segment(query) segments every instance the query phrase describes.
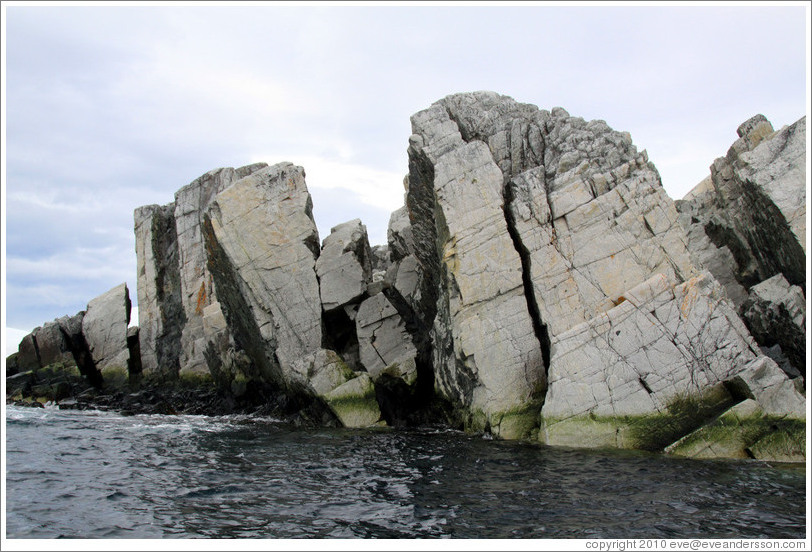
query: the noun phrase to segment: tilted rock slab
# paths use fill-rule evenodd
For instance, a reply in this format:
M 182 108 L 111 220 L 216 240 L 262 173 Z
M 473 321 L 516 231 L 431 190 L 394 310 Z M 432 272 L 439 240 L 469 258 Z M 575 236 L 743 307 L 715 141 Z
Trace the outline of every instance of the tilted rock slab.
M 331 234 L 324 239 L 320 255 L 316 263 L 316 270 L 319 280 L 322 307 L 326 311 L 331 311 L 357 301 L 362 298 L 372 278 L 371 252 L 366 229 L 359 218 L 336 226 L 331 229 Z
M 258 375 L 267 381 L 287 385 L 292 364 L 298 359 L 321 348 L 322 338 L 321 302 L 315 266 L 319 251 L 318 232 L 313 218 L 311 198 L 306 186 L 304 170 L 290 163 L 282 163 L 260 170 L 236 182 L 216 195 L 204 219 L 204 233 L 209 269 L 213 275 L 219 301 L 234 337 L 252 360 Z
M 209 325 L 203 324 L 206 308 L 217 304 L 217 295 L 212 276 L 207 267 L 207 260 L 201 227 L 204 215 L 216 195 L 234 182 L 267 166 L 265 162 L 237 168 L 223 168 L 210 171 L 176 192 L 174 204 L 174 216 L 177 235 L 181 302 L 186 320 L 180 336 L 180 373 L 209 373 L 209 363 L 205 356 L 209 343 L 217 342 L 217 332 L 209 334 Z M 216 316 L 216 306 L 208 311 L 209 316 Z
M 84 335 L 93 361 L 97 369 L 101 371 L 103 376 L 111 370 L 127 375 L 130 354 L 127 342 L 127 336 L 130 319 L 131 304 L 127 284 L 123 283 L 90 301 L 82 321 L 82 331 Z

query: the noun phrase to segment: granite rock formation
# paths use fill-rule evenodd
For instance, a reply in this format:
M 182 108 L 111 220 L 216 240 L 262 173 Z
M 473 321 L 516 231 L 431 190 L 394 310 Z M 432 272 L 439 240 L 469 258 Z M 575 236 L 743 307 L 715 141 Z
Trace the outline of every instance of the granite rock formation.
M 692 457 L 729 457 L 797 461 L 805 458 L 805 265 L 805 119 L 776 132 L 762 115 L 746 121 L 726 157 L 715 160 L 709 178 L 676 204 L 665 194 L 656 168 L 626 133 L 614 131 L 603 121 L 586 121 L 558 108 L 548 111 L 490 92 L 451 95 L 412 116 L 404 206 L 391 214 L 386 245 L 370 247 L 365 226 L 357 219 L 336 226 L 320 243 L 303 168 L 290 163 L 214 169 L 177 191 L 173 204 L 141 206 L 134 214 L 138 268 L 139 328 L 129 328 L 129 292 L 123 284 L 89 303 L 87 311 L 43 326 L 24 339 L 12 360 L 16 389 L 33 389 L 31 373 L 66 363 L 105 386 L 120 372 L 132 397 L 141 396 L 149 383 L 195 385 L 219 409 L 240 404 L 298 416 L 297 421 L 356 427 L 433 422 L 512 439 L 531 439 L 554 445 L 645 449 Z

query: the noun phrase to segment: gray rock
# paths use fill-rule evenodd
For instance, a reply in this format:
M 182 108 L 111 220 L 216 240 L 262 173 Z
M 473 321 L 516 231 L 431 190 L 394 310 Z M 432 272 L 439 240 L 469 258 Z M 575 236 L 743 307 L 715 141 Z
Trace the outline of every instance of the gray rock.
M 334 350 L 319 349 L 295 361 L 286 375 L 289 379 L 289 387 L 305 388 L 310 395 L 323 399 L 344 427 L 366 427 L 380 424 L 381 413 L 376 399 L 374 386 L 368 374 L 354 372 Z
M 375 274 L 385 273 L 392 264 L 390 257 L 389 246 L 387 245 L 376 245 L 371 247 L 371 260 L 373 277 L 373 281 L 375 281 Z
M 746 365 L 744 369 L 739 371 L 728 383 L 735 393 L 744 398 L 755 400 L 763 411 L 769 415 L 805 420 L 806 412 L 805 397 L 800 393 L 795 385 L 779 367 L 771 359 L 762 356 L 755 359 Z
M 727 288 L 729 295 L 740 307 L 747 298 L 747 290 L 752 286 L 780 273 L 793 285 L 805 285 L 805 251 L 806 175 L 805 166 L 805 116 L 795 123 L 776 132 L 765 118 L 759 115 L 744 123 L 738 130 L 740 137 L 731 147 L 725 157 L 716 159 L 711 167 L 711 187 L 704 181 L 682 201 L 677 202 L 681 223 L 686 229 L 689 239 L 688 244 L 695 262 L 709 269 Z
M 747 326 L 756 341 L 765 348 L 778 346 L 793 368 L 792 373 L 801 375 L 805 374 L 806 358 L 805 299 L 802 287 L 789 285 L 783 275 L 779 274 L 750 288 L 750 296 L 742 306 L 740 311 Z
M 521 437 L 527 430 L 523 423 L 515 424 L 516 412 L 525 417 L 528 406 L 540 401 L 545 382 L 541 346 L 536 336 L 523 289 L 521 259 L 512 241 L 503 212 L 503 175 L 486 144 L 473 138 L 467 143 L 459 125 L 449 116 L 449 99 L 413 115 L 409 152 L 410 162 L 409 189 L 407 196 L 417 259 L 432 275 L 422 281 L 421 304 L 436 297 L 435 305 L 418 305 L 418 311 L 424 320 L 435 320 L 430 331 L 434 354 L 435 384 L 440 393 L 471 415 L 471 428 L 487 427 L 502 437 Z M 475 122 L 487 121 L 487 117 L 478 117 Z
M 203 323 L 203 312 L 212 305 L 218 305 L 215 286 L 206 264 L 207 260 L 201 229 L 203 215 L 216 194 L 236 180 L 267 166 L 263 163 L 238 168 L 222 168 L 209 171 L 175 193 L 175 201 L 164 206 L 151 205 L 138 208 L 134 213 L 138 270 L 138 286 L 140 345 L 144 373 L 157 373 L 172 377 L 188 373 L 205 374 L 211 370 L 210 361 L 217 362 L 212 355 L 226 354 L 225 350 L 231 347 L 230 336 L 225 328 L 225 336 L 209 334 Z
M 266 167 L 266 162 L 238 168 L 221 168 L 210 171 L 176 192 L 174 215 L 178 244 L 178 256 L 181 298 L 185 319 L 180 338 L 180 374 L 192 373 L 203 374 L 210 373 L 205 353 L 209 343 L 222 341 L 215 335 L 209 334 L 203 324 L 204 309 L 218 303 L 215 285 L 206 263 L 206 253 L 201 228 L 204 215 L 217 194 L 237 180 Z
M 115 370 L 127 375 L 127 369 L 129 357 L 129 349 L 127 343 L 127 336 L 131 305 L 129 297 L 129 291 L 125 282 L 90 301 L 82 321 L 82 330 L 94 363 L 103 376 L 110 370 Z
M 321 252 L 315 266 L 319 280 L 322 308 L 326 311 L 331 311 L 357 301 L 364 295 L 372 277 L 371 253 L 366 228 L 358 218 L 332 228 L 329 236 L 324 239 Z
M 408 385 L 412 385 L 417 381 L 416 358 L 417 352 L 410 335 L 401 316 L 383 293 L 367 298 L 360 306 L 355 320 L 360 351 L 360 362 L 375 382 L 383 373 L 402 380 Z
M 288 163 L 281 163 L 260 170 L 239 180 L 219 193 L 211 204 L 204 221 L 204 234 L 209 265 L 229 329 L 251 359 L 259 377 L 281 384 L 286 382 L 293 362 L 321 347 L 322 337 L 321 304 L 315 266 L 319 251 L 318 233 L 312 214 L 312 202 L 305 183 L 303 169 Z
M 174 217 L 175 203 L 162 206 L 150 205 L 137 208 L 134 213 L 136 255 L 138 272 L 137 285 L 139 324 L 139 344 L 142 368 L 145 375 L 155 374 L 162 376 L 177 377 L 180 367 L 181 344 L 180 339 L 186 320 L 182 302 L 181 282 L 177 235 Z

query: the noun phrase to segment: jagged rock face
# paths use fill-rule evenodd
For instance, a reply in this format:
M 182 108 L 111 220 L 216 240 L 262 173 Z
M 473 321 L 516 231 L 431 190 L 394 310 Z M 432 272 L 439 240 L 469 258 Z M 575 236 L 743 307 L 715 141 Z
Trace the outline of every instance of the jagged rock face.
M 765 118 L 759 115 L 742 124 L 738 130 L 740 137 L 731 147 L 725 157 L 716 159 L 711 167 L 712 186 L 703 186 L 676 204 L 681 214 L 680 219 L 690 238 L 689 247 L 697 263 L 702 263 L 723 282 L 729 281 L 729 276 L 706 261 L 718 255 L 717 250 L 729 252 L 721 254 L 734 260 L 723 263 L 731 269 L 737 283 L 726 285 L 730 296 L 740 306 L 747 298 L 747 291 L 751 286 L 780 273 L 792 284 L 801 286 L 805 285 L 805 221 L 806 205 L 805 138 L 805 118 L 776 132 Z
M 366 228 L 358 218 L 332 228 L 329 236 L 324 239 L 320 255 L 316 263 L 316 270 L 319 280 L 322 307 L 326 313 L 357 301 L 365 294 L 368 285 L 372 279 L 371 253 Z
M 433 322 L 430 332 L 438 391 L 475 414 L 481 408 L 491 426 L 499 426 L 499 411 L 525 412 L 495 432 L 509 436 L 531 429 L 535 422 L 529 414 L 544 397 L 539 438 L 551 444 L 661 448 L 734 403 L 723 385 L 761 353 L 712 276 L 696 272 L 675 207 L 662 188 L 656 169 L 632 144 L 628 134 L 613 131 L 602 121 L 586 122 L 557 107 L 550 113 L 489 92 L 450 96 L 412 117 L 408 205 L 417 261 L 423 270 L 417 313 Z M 511 345 L 518 354 L 499 349 L 500 331 L 510 327 Z M 651 424 L 670 416 L 676 421 L 665 431 L 653 432 Z M 697 416 L 674 412 L 690 403 Z
M 737 131 L 739 136 L 723 158 L 716 159 L 711 167 L 711 175 L 677 204 L 681 223 L 686 229 L 690 251 L 696 263 L 707 268 L 724 285 L 728 295 L 736 305 L 757 342 L 764 348 L 779 348 L 772 356 L 781 359 L 789 372 L 804 374 L 806 361 L 805 340 L 805 303 L 804 294 L 806 262 L 805 247 L 806 183 L 805 154 L 806 117 L 776 132 L 764 115 L 756 115 L 741 125 Z
M 130 355 L 127 340 L 127 335 L 130 318 L 131 303 L 129 297 L 129 290 L 124 282 L 116 287 L 90 301 L 82 321 L 82 330 L 95 366 L 101 371 L 103 376 L 110 369 L 116 369 L 126 374 Z
M 258 171 L 234 183 L 216 196 L 204 219 L 204 232 L 208 261 L 226 321 L 236 340 L 252 360 L 259 377 L 283 386 L 294 361 L 322 347 L 321 304 L 315 266 L 319 251 L 318 233 L 312 214 L 311 198 L 306 186 L 303 169 L 288 163 L 281 163 Z
M 802 287 L 789 285 L 783 275 L 779 274 L 750 288 L 750 295 L 741 308 L 742 317 L 751 333 L 758 343 L 765 347 L 778 346 L 789 362 L 790 369 L 785 368 L 789 375 L 804 377 L 806 364 L 805 299 Z

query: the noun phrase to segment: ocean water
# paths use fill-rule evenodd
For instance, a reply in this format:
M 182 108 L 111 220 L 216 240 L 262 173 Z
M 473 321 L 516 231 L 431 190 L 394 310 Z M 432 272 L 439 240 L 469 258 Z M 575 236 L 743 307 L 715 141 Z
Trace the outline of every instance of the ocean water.
M 801 467 L 773 467 L 753 461 L 697 461 L 639 452 L 569 450 L 536 444 L 498 441 L 447 430 L 296 430 L 266 418 L 186 416 L 124 416 L 107 412 L 8 407 L 6 421 L 7 538 L 16 538 L 352 538 L 760 538 L 803 538 L 805 534 L 805 470 Z

